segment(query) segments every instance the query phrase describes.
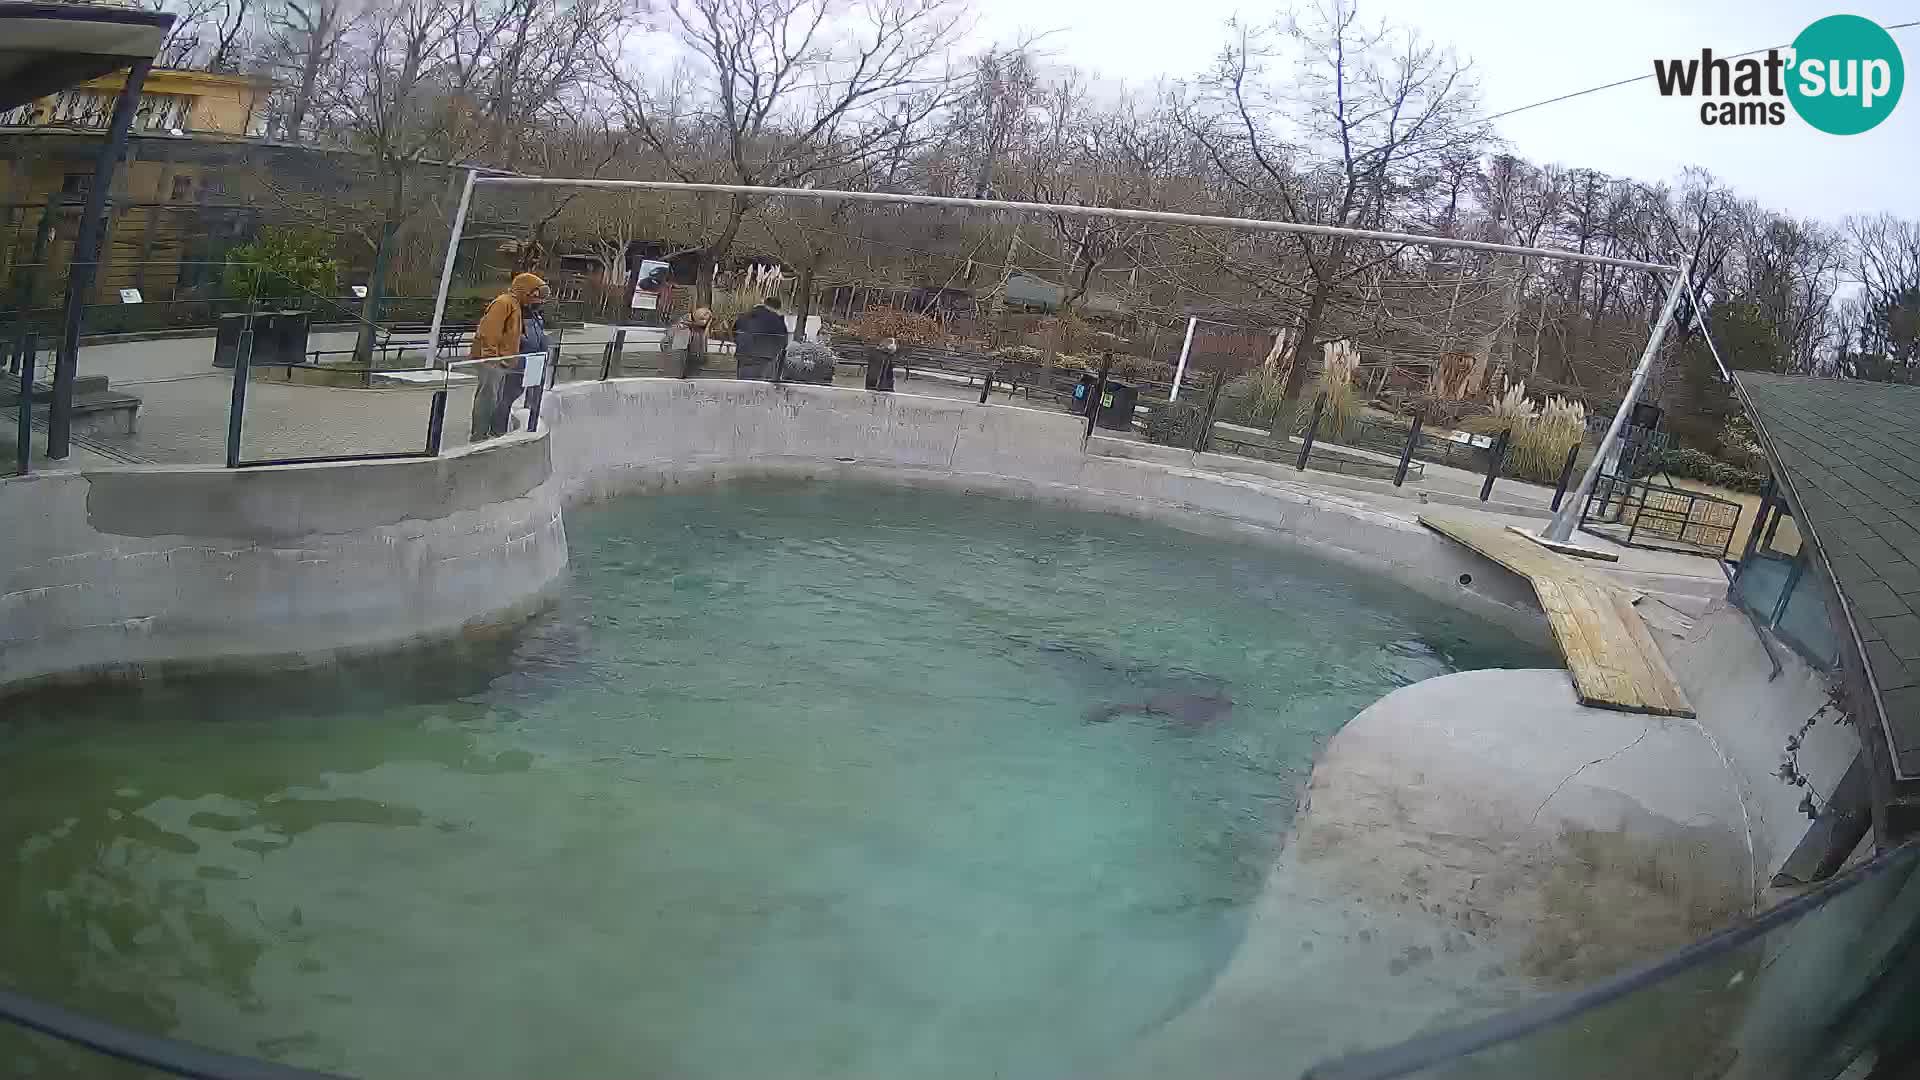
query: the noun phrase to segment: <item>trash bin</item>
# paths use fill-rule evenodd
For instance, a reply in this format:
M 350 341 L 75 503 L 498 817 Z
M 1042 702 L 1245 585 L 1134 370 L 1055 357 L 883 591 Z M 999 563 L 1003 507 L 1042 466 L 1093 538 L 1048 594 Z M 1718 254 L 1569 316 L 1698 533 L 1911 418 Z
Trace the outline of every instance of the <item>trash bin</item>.
M 1108 381 L 1102 392 L 1096 423 L 1100 427 L 1115 430 L 1131 430 L 1138 398 L 1138 387 L 1130 384 Z
M 1091 374 L 1083 374 L 1074 388 L 1069 408 L 1071 414 L 1083 416 L 1087 414 L 1091 401 L 1092 392 L 1098 381 L 1097 377 Z
M 239 313 L 229 313 L 218 316 L 217 329 L 213 353 L 213 367 L 233 369 L 247 315 Z
M 279 313 L 271 310 L 251 313 L 251 340 L 249 358 L 251 366 L 273 365 L 278 363 L 278 337 Z
M 273 334 L 273 362 L 284 365 L 296 365 L 305 363 L 309 332 L 310 312 L 303 310 L 283 310 L 278 312 Z

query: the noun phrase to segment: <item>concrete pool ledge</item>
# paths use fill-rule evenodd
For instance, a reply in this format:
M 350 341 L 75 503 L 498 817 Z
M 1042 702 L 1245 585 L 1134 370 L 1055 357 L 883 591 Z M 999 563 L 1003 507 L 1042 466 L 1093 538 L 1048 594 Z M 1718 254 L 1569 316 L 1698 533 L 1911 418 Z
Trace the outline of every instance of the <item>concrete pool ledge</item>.
M 43 473 L 0 480 L 0 521 L 7 522 L 7 540 L 0 552 L 0 693 L 62 683 L 135 679 L 162 673 L 305 666 L 444 640 L 516 622 L 538 608 L 565 572 L 567 555 L 560 497 L 545 436 L 516 436 L 430 458 L 296 465 L 240 470 L 211 467 L 146 466 Z

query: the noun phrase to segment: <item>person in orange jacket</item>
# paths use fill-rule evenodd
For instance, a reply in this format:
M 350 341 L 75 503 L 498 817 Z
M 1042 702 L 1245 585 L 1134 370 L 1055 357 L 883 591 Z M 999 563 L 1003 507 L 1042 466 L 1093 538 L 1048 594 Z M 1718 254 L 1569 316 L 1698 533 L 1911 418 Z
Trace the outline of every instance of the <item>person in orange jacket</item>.
M 498 419 L 506 413 L 500 407 L 502 389 L 509 373 L 523 370 L 519 356 L 526 309 L 545 300 L 546 282 L 536 274 L 522 273 L 513 277 L 508 290 L 493 300 L 475 329 L 470 354 L 471 359 L 487 361 L 472 367 L 477 380 L 471 418 L 470 439 L 475 442 L 505 433 Z

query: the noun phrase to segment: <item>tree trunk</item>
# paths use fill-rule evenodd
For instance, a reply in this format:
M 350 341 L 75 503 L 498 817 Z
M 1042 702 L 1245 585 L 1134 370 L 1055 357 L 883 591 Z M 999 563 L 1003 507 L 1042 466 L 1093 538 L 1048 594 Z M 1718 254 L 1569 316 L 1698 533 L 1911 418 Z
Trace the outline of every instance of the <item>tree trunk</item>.
M 392 173 L 390 191 L 367 293 L 362 305 L 355 349 L 355 362 L 370 364 L 380 316 L 389 259 L 402 217 L 401 201 L 404 191 L 404 175 L 397 170 Z M 427 344 L 430 358 L 436 354 L 437 342 Z
M 291 113 L 287 120 L 285 136 L 289 141 L 302 142 L 302 131 L 307 115 L 311 109 L 322 60 L 317 28 L 309 41 Z
M 1322 280 L 1316 276 L 1314 289 L 1300 323 L 1297 336 L 1293 344 L 1291 365 L 1284 387 L 1282 404 L 1271 433 L 1276 439 L 1290 436 L 1299 408 L 1299 402 L 1310 360 L 1316 347 L 1326 303 L 1333 287 L 1331 282 Z
M 816 251 L 802 266 L 795 288 L 794 306 L 795 314 L 794 340 L 808 340 L 807 325 L 812 309 L 814 285 L 818 262 L 824 257 Z
M 731 199 L 727 221 L 721 232 L 703 252 L 703 263 L 696 281 L 696 306 L 709 306 L 713 303 L 715 280 L 719 263 L 727 256 L 739 233 L 748 205 L 744 197 L 735 194 Z

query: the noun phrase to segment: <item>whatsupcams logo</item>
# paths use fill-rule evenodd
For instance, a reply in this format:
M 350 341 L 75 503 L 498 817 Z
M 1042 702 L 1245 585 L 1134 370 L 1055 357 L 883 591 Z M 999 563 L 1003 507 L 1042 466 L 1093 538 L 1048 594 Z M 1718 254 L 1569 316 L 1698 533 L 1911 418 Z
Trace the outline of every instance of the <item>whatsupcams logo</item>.
M 1788 49 L 1769 49 L 1765 54 L 1731 59 L 1715 57 L 1710 49 L 1703 49 L 1699 57 L 1654 61 L 1655 77 L 1662 96 L 1700 97 L 1700 122 L 1712 126 L 1782 125 L 1786 123 L 1787 105 L 1808 124 L 1829 134 L 1848 135 L 1866 132 L 1883 121 L 1898 103 L 1904 83 L 1903 57 L 1890 33 L 1872 21 L 1856 15 L 1835 15 L 1818 20 L 1801 32 Z

